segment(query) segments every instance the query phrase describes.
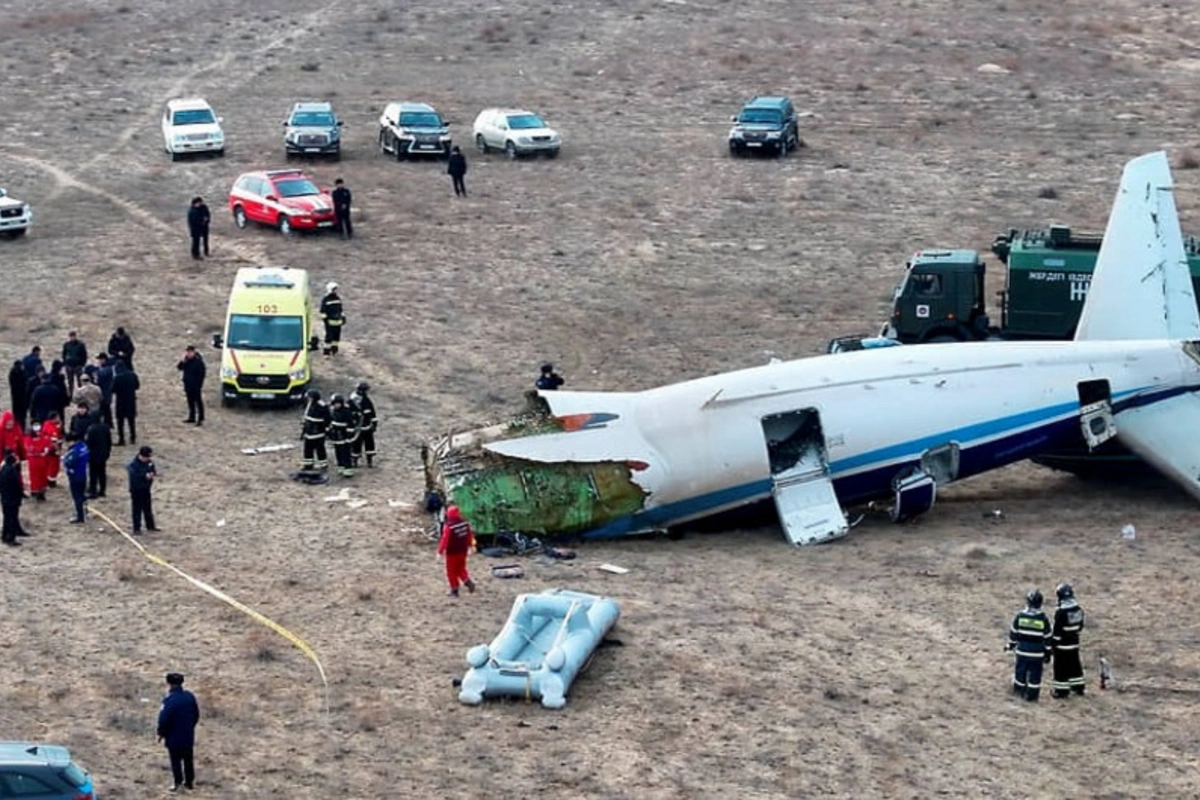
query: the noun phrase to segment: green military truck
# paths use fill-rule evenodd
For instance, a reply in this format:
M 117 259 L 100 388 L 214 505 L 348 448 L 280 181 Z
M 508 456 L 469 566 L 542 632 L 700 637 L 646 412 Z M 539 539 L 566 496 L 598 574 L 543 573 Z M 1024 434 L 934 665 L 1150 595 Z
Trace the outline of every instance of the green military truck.
M 995 325 L 987 310 L 985 300 L 985 264 L 975 250 L 921 250 L 907 264 L 906 276 L 896 288 L 890 317 L 881 335 L 905 344 L 993 339 L 1069 339 L 1074 335 L 1102 239 L 1100 234 L 1077 234 L 1066 225 L 1052 225 L 1044 230 L 1011 230 L 996 237 L 990 249 L 1008 269 L 1004 289 L 999 292 L 1000 323 Z M 1200 294 L 1200 240 L 1186 236 L 1184 244 L 1198 298 Z

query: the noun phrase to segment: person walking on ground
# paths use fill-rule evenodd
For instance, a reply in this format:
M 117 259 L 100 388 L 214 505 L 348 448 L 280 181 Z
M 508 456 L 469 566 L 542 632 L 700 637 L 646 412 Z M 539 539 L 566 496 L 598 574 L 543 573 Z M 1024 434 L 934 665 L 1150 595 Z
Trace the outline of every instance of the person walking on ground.
M 187 216 L 187 220 L 191 242 L 191 255 L 194 260 L 202 260 L 201 251 L 202 245 L 204 257 L 210 254 L 208 241 L 211 216 L 208 208 L 201 197 L 193 197 Z
M 66 416 L 66 411 L 70 403 L 71 397 L 71 393 L 68 389 L 66 375 L 64 371 L 64 366 L 61 360 L 55 359 L 52 364 L 49 376 L 52 382 L 58 389 L 59 406 L 56 410 L 57 414 L 59 420 L 64 420 Z
M 353 412 L 347 405 L 344 397 L 340 394 L 335 394 L 331 396 L 330 407 L 331 420 L 328 431 L 328 438 L 334 447 L 338 473 L 341 477 L 352 477 L 356 474 L 353 465 L 353 444 L 356 427 Z
M 128 421 L 131 445 L 137 443 L 136 419 L 137 415 L 137 393 L 140 388 L 140 381 L 136 373 L 123 359 L 117 359 L 113 379 L 113 395 L 115 407 L 116 426 L 118 437 L 117 446 L 125 446 L 125 425 Z
M 1053 682 L 1052 697 L 1064 698 L 1073 692 L 1081 696 L 1085 694 L 1086 685 L 1080 650 L 1080 635 L 1085 623 L 1085 614 L 1075 598 L 1073 588 L 1068 583 L 1060 583 L 1056 588 L 1057 606 L 1053 626 Z
M 474 533 L 469 523 L 464 520 L 458 507 L 453 505 L 447 507 L 438 548 L 438 555 L 445 558 L 446 575 L 449 585 L 448 596 L 458 597 L 460 582 L 472 594 L 475 590 L 475 584 L 468 571 L 467 564 L 470 551 L 475 545 Z
M 351 239 L 353 234 L 351 216 L 352 193 L 344 184 L 343 179 L 339 177 L 335 181 L 335 188 L 331 195 L 338 227 L 342 234 L 344 239 Z
M 69 486 L 75 510 L 75 516 L 69 522 L 76 524 L 85 522 L 85 510 L 89 453 L 86 443 L 81 439 L 69 435 L 68 440 L 71 444 L 63 459 L 63 464 L 68 478 Z
M 373 460 L 376 454 L 375 433 L 377 426 L 376 408 L 368 394 L 370 387 L 366 382 L 360 382 L 350 398 L 350 404 L 357 412 L 359 422 L 358 429 L 359 433 L 354 443 L 353 454 L 353 461 L 357 467 L 360 457 L 365 456 L 367 468 L 373 467 Z
M 21 360 L 15 360 L 8 376 L 8 383 L 10 391 L 11 407 L 14 417 L 21 427 L 25 427 L 28 410 L 29 388 Z
M 169 689 L 160 706 L 157 722 L 157 737 L 167 748 L 174 781 L 169 791 L 176 792 L 181 788 L 193 789 L 195 782 L 194 756 L 195 730 L 200 718 L 200 708 L 194 695 L 189 691 L 183 689 L 184 675 L 173 672 L 165 675 Z
M 79 384 L 71 399 L 74 404 L 84 403 L 88 408 L 89 412 L 98 418 L 102 417 L 102 409 L 103 391 L 94 383 L 92 375 L 85 372 L 79 376 Z
M 1043 596 L 1039 590 L 1034 589 L 1027 594 L 1025 608 L 1016 614 L 1010 626 L 1006 650 L 1016 650 L 1012 692 L 1031 702 L 1038 702 L 1044 663 L 1049 662 L 1052 656 L 1051 643 L 1052 630 L 1049 618 L 1042 612 Z
M 133 527 L 133 534 L 140 534 L 144 520 L 146 531 L 160 531 L 155 522 L 152 504 L 152 487 L 156 474 L 156 468 L 152 459 L 153 451 L 150 446 L 142 446 L 137 455 L 127 464 Z
M 345 316 L 342 301 L 338 293 L 338 283 L 330 281 L 326 286 L 327 293 L 321 301 L 320 312 L 325 328 L 325 345 L 323 351 L 324 355 L 337 355 L 342 329 L 345 322 Z
M 40 502 L 46 499 L 45 494 L 49 484 L 48 477 L 50 455 L 54 448 L 54 441 L 42 422 L 35 422 L 31 424 L 24 447 L 28 460 L 29 486 L 30 496 Z
M 181 371 L 183 384 L 188 407 L 188 417 L 184 422 L 202 426 L 204 419 L 204 408 L 202 390 L 206 374 L 206 366 L 202 357 L 194 346 L 188 344 L 176 368 Z
M 67 338 L 62 347 L 62 361 L 64 365 L 67 391 L 72 393 L 78 384 L 88 360 L 87 345 L 79 339 L 76 331 L 70 331 Z
M 549 362 L 544 362 L 540 368 L 540 374 L 535 384 L 537 389 L 542 390 L 558 390 L 565 382 L 561 376 L 554 372 L 553 364 Z
M 133 356 L 136 348 L 132 339 L 123 327 L 117 327 L 109 340 L 107 349 L 110 360 L 118 358 L 122 359 L 130 369 L 134 368 Z
M 113 428 L 112 397 L 114 372 L 107 353 L 101 352 L 95 356 L 95 364 L 88 368 L 88 373 L 91 377 L 94 384 L 100 389 L 101 397 L 101 403 L 100 410 L 103 421 L 109 428 Z
M 0 467 L 0 510 L 3 516 L 2 530 L 0 528 L 0 542 L 8 546 L 20 546 L 17 537 L 26 535 L 20 524 L 19 513 L 24 497 L 24 489 L 18 460 L 13 451 L 5 449 L 3 453 L 3 463 Z
M 448 159 L 447 173 L 452 177 L 454 191 L 456 196 L 465 197 L 467 196 L 464 179 L 467 171 L 467 162 L 465 156 L 461 151 L 460 147 L 456 145 L 452 147 L 451 153 Z
M 112 443 L 111 428 L 102 420 L 92 422 L 85 435 L 85 442 L 89 450 L 88 473 L 88 487 L 87 496 L 92 499 L 105 497 L 107 485 L 107 463 L 111 455 Z
M 50 374 L 43 374 L 41 380 L 32 390 L 29 396 L 29 414 L 32 422 L 42 422 L 50 416 L 57 413 L 61 405 L 61 392 Z
M 46 473 L 48 485 L 52 487 L 57 486 L 57 479 L 60 473 L 62 448 L 64 441 L 63 429 L 59 416 L 53 413 L 42 422 L 42 432 L 49 440 L 51 444 L 46 464 Z
M 14 413 L 10 411 L 4 411 L 0 416 L 0 451 L 10 451 L 17 457 L 18 461 L 24 461 L 26 457 L 25 434 Z
M 306 393 L 307 401 L 302 426 L 303 449 L 302 472 L 313 472 L 328 469 L 328 462 L 326 446 L 326 438 L 331 419 L 330 409 L 321 399 L 320 391 L 310 388 Z
M 100 416 L 98 412 L 92 412 L 85 401 L 79 401 L 75 407 L 75 411 L 68 421 L 66 435 L 66 441 L 82 440 L 92 423 L 99 420 Z
M 37 377 L 39 370 L 44 371 L 44 364 L 41 357 L 41 346 L 34 345 L 27 355 L 22 358 L 22 363 L 27 383 L 30 383 Z

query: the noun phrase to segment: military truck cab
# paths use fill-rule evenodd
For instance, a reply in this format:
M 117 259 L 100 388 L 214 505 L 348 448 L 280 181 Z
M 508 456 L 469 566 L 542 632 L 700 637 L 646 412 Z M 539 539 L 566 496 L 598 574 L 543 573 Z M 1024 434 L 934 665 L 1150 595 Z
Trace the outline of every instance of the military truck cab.
M 223 349 L 221 364 L 221 391 L 223 404 L 231 405 L 240 400 L 283 405 L 302 400 L 312 378 L 309 353 L 317 349 L 319 342 L 313 331 L 313 306 L 308 274 L 304 269 L 274 268 L 242 268 L 238 270 L 230 295 L 223 335 L 213 335 L 213 346 Z
M 917 252 L 907 264 L 904 278 L 894 292 L 892 316 L 883 335 L 906 344 L 932 342 L 967 341 L 986 337 L 990 324 L 983 301 L 985 266 L 975 250 L 925 250 Z

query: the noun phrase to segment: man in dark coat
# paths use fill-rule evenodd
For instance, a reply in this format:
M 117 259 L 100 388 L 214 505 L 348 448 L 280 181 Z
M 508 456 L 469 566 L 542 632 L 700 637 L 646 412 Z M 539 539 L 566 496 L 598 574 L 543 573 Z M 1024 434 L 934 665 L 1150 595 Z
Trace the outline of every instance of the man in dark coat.
M 365 455 L 367 467 L 373 467 L 373 460 L 376 454 L 375 435 L 377 424 L 376 408 L 368 394 L 370 387 L 366 382 L 360 382 L 350 398 L 350 404 L 357 411 L 359 422 L 358 426 L 359 434 L 353 445 L 353 464 L 357 466 L 360 456 Z
M 93 382 L 101 389 L 101 415 L 104 422 L 109 428 L 113 427 L 112 401 L 113 395 L 114 371 L 107 353 L 101 352 L 95 358 L 96 364 L 92 370 Z
M 112 443 L 111 428 L 102 420 L 93 422 L 86 432 L 85 439 L 90 455 L 88 469 L 88 487 L 87 496 L 92 499 L 105 497 L 107 484 L 107 463 L 111 455 Z
M 152 487 L 156 474 L 156 468 L 152 459 L 153 449 L 148 446 L 142 446 L 138 453 L 127 465 L 133 526 L 133 534 L 141 534 L 143 519 L 147 531 L 159 531 L 154 519 L 152 504 Z
M 545 362 L 540 366 L 540 374 L 535 383 L 537 389 L 547 391 L 559 389 L 565 382 L 563 378 L 554 371 L 553 363 Z
M 44 370 L 44 364 L 41 357 L 41 347 L 36 345 L 31 348 L 30 353 L 23 357 L 22 364 L 27 382 L 32 380 L 36 377 L 39 370 Z
M 132 370 L 134 366 L 133 357 L 136 348 L 130 336 L 123 327 L 117 327 L 109 340 L 107 349 L 110 359 L 121 358 Z
M 3 452 L 3 464 L 0 468 L 0 509 L 3 515 L 3 523 L 0 532 L 0 542 L 8 546 L 18 546 L 17 536 L 26 535 L 21 526 L 19 518 L 20 507 L 24 498 L 24 489 L 19 464 L 15 455 L 10 449 Z
M 331 194 L 338 226 L 342 233 L 344 239 L 352 238 L 351 206 L 352 202 L 352 192 L 345 186 L 342 178 L 337 178 L 335 182 L 335 188 Z
M 202 357 L 194 346 L 188 344 L 176 368 L 181 371 L 183 384 L 188 407 L 188 417 L 184 422 L 202 426 L 204 419 L 204 406 L 202 396 L 202 389 L 206 374 L 206 366 Z
M 137 393 L 140 388 L 140 381 L 136 373 L 124 360 L 118 359 L 115 366 L 112 392 L 115 404 L 115 413 L 118 438 L 117 445 L 122 447 L 125 443 L 125 423 L 128 421 L 131 445 L 137 443 L 136 419 L 137 415 Z
M 452 149 L 451 153 L 448 160 L 448 173 L 452 178 L 453 185 L 456 196 L 467 197 L 467 192 L 465 186 L 464 178 L 467 171 L 467 162 L 465 157 L 462 153 L 460 147 L 456 145 Z
M 88 361 L 87 345 L 79 339 L 76 331 L 70 331 L 67 338 L 62 347 L 62 361 L 65 370 L 67 391 L 72 393 L 78 385 L 79 379 Z
M 345 317 L 342 301 L 338 293 L 338 283 L 330 281 L 326 286 L 327 293 L 323 298 L 320 305 L 320 312 L 325 328 L 325 345 L 322 352 L 326 355 L 337 355 L 342 329 L 345 322 Z
M 75 407 L 75 411 L 69 418 L 67 422 L 66 436 L 68 440 L 77 440 L 82 441 L 85 437 L 87 431 L 93 423 L 99 421 L 100 416 L 98 411 L 92 411 L 86 401 L 79 401 Z
M 57 414 L 63 405 L 62 394 L 51 375 L 46 374 L 31 392 L 29 400 L 29 414 L 33 422 L 41 422 L 53 414 Z
M 191 257 L 196 260 L 201 260 L 201 245 L 205 256 L 209 254 L 208 238 L 211 215 L 208 208 L 201 197 L 194 197 L 187 215 L 187 220 L 191 241 Z
M 195 695 L 183 689 L 184 675 L 175 672 L 167 674 L 166 679 L 169 689 L 161 704 L 157 721 L 157 735 L 168 750 L 174 782 L 170 791 L 174 792 L 183 787 L 193 790 L 195 781 L 194 754 L 195 730 L 200 718 L 200 710 Z
M 85 442 L 81 439 L 76 438 L 71 434 L 67 434 L 67 440 L 71 444 L 63 459 L 63 466 L 68 478 L 69 487 L 75 509 L 75 514 L 70 523 L 80 524 L 85 522 L 87 477 L 90 454 Z
M 70 403 L 70 392 L 67 387 L 67 380 L 65 375 L 63 361 L 55 359 L 52 363 L 49 375 L 52 381 L 59 391 L 60 404 L 57 410 L 57 414 L 60 420 L 66 419 L 66 412 L 67 408 Z
M 28 412 L 29 393 L 28 384 L 23 365 L 20 360 L 16 360 L 10 370 L 8 377 L 11 401 L 11 409 L 16 419 L 23 429 L 26 425 L 26 419 Z

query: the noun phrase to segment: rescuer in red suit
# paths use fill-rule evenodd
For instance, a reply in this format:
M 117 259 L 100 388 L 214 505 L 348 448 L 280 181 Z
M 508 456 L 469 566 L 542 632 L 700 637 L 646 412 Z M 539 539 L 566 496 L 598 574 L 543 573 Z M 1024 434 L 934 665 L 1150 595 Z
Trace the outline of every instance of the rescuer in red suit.
M 469 523 L 464 520 L 457 506 L 449 506 L 446 511 L 445 519 L 438 548 L 438 555 L 445 558 L 446 566 L 446 573 L 450 588 L 447 594 L 458 598 L 460 583 L 473 593 L 476 585 L 468 573 L 467 564 L 469 553 L 475 544 L 474 533 Z

